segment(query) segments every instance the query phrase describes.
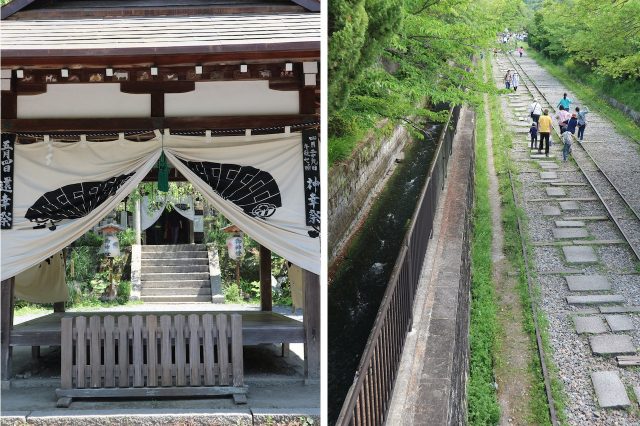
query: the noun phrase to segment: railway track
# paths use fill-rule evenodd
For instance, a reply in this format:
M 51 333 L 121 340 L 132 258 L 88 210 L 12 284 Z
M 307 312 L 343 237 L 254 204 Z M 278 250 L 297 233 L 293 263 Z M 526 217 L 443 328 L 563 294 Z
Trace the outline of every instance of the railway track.
M 607 211 L 609 216 L 616 225 L 638 260 L 640 260 L 640 215 L 594 158 L 584 144 L 574 143 L 572 147 L 572 155 L 579 169 L 585 177 Z M 534 98 L 545 101 L 550 112 L 555 112 L 554 102 L 550 102 L 542 91 L 516 59 L 507 53 L 505 56 L 512 66 L 520 75 L 520 82 Z M 556 141 L 560 140 L 559 130 L 554 122 L 553 130 L 556 136 Z M 558 87 L 559 91 L 563 91 L 561 87 Z

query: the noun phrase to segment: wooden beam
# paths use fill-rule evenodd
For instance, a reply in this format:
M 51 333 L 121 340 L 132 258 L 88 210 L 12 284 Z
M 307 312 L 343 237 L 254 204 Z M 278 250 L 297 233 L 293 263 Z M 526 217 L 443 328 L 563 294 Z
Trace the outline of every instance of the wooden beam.
M 12 356 L 11 339 L 11 331 L 13 327 L 14 290 L 15 281 L 15 277 L 0 282 L 0 331 L 1 361 L 0 365 L 1 371 L 1 381 L 8 381 L 11 376 L 11 360 Z
M 301 114 L 315 114 L 315 100 L 316 96 L 315 94 L 316 86 L 309 86 L 301 89 L 299 93 L 299 98 L 300 108 L 299 110 Z
M 131 94 L 164 93 L 183 93 L 190 92 L 195 90 L 195 81 L 167 81 L 169 82 L 155 80 L 157 81 L 129 81 L 120 83 L 121 88 L 121 92 Z
M 261 245 L 259 249 L 260 265 L 260 291 L 261 311 L 272 311 L 272 297 L 271 274 L 271 251 L 267 248 Z
M 17 93 L 13 90 L 9 91 L 1 91 L 0 97 L 1 103 L 1 117 L 3 120 L 10 119 L 16 119 L 17 115 Z
M 99 131 L 112 131 L 117 130 L 122 131 L 147 130 L 168 128 L 174 130 L 236 129 L 251 129 L 311 124 L 318 121 L 318 117 L 313 114 L 293 114 L 289 115 L 222 116 L 200 117 L 157 117 L 135 118 L 104 118 L 82 119 L 6 119 L 1 121 L 0 126 L 3 132 L 15 132 L 19 133 L 38 132 L 76 132 Z
M 105 7 L 103 2 L 103 7 L 91 9 L 87 7 L 81 8 L 35 9 L 23 11 L 19 14 L 19 19 L 37 20 L 91 18 L 136 17 L 169 16 L 193 16 L 227 14 L 235 14 L 258 13 L 262 14 L 279 13 L 298 13 L 305 12 L 304 8 L 295 4 L 287 5 L 272 5 L 268 4 L 262 5 L 243 5 L 195 6 L 181 7 L 177 6 L 171 7 L 131 7 L 127 8 L 117 7 Z
M 268 43 L 237 45 L 207 45 L 197 46 L 151 47 L 88 49 L 58 49 L 54 50 L 28 49 L 1 49 L 0 54 L 3 67 L 37 66 L 45 66 L 54 68 L 84 65 L 93 65 L 101 67 L 124 65 L 132 65 L 149 66 L 154 64 L 158 66 L 196 63 L 205 64 L 234 61 L 245 63 L 245 61 L 261 61 L 275 59 L 296 62 L 315 60 L 320 60 L 320 41 L 306 41 L 302 42 Z
M 151 117 L 164 117 L 165 111 L 165 94 L 161 92 L 151 92 L 150 100 L 151 104 Z
M 303 269 L 304 307 L 303 320 L 305 335 L 304 353 L 305 375 L 305 381 L 314 382 L 320 379 L 320 353 L 321 349 L 320 340 L 321 335 L 320 290 L 320 280 L 318 275 Z

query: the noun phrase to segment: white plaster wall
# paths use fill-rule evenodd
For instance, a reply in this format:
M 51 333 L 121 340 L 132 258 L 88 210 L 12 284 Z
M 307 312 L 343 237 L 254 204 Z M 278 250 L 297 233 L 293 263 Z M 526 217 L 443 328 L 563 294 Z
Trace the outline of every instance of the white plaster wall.
M 208 116 L 251 115 L 295 114 L 299 114 L 299 95 L 297 91 L 279 91 L 269 89 L 267 80 L 258 81 L 232 81 L 210 82 L 196 82 L 195 90 L 191 92 L 165 95 L 165 115 L 169 117 Z
M 101 118 L 124 117 L 149 117 L 151 113 L 150 94 L 132 94 L 120 93 L 120 83 L 77 83 L 60 85 L 51 84 L 47 86 L 47 92 L 43 94 L 18 96 L 17 105 L 17 118 Z

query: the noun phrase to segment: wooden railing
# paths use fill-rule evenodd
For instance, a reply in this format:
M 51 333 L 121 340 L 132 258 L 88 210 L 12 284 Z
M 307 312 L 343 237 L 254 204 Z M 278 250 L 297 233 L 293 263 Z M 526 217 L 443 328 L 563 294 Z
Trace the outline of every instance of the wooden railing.
M 59 407 L 68 407 L 73 398 L 233 395 L 235 403 L 245 403 L 247 389 L 243 384 L 242 315 L 233 314 L 229 323 L 225 314 L 193 314 L 186 316 L 180 314 L 174 315 L 119 316 L 91 316 L 63 317 L 61 325 L 61 388 L 56 390 Z
M 427 179 L 418 201 L 408 230 L 388 284 L 366 345 L 353 383 L 349 390 L 337 421 L 335 425 L 364 425 L 369 426 L 382 425 L 386 418 L 407 332 L 411 329 L 413 314 L 413 302 L 424 258 L 432 231 L 439 196 L 444 186 L 448 163 L 453 147 L 453 143 L 460 111 L 460 106 L 450 109 L 450 114 L 441 134 L 428 174 Z

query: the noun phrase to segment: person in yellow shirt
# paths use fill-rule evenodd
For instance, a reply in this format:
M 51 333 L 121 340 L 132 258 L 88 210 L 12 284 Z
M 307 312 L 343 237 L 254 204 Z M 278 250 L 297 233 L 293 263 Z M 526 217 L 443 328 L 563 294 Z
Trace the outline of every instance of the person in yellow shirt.
M 541 153 L 542 148 L 544 143 L 545 150 L 545 154 L 548 158 L 549 154 L 549 144 L 552 122 L 548 109 L 545 109 L 542 116 L 539 118 L 538 127 L 540 138 L 538 149 L 538 153 Z

